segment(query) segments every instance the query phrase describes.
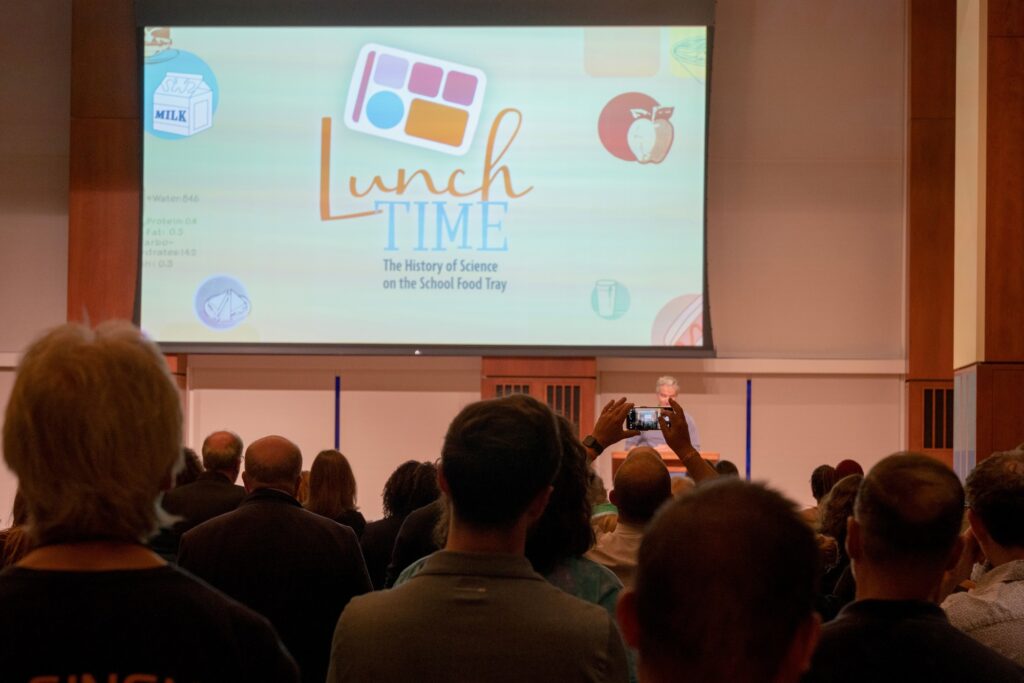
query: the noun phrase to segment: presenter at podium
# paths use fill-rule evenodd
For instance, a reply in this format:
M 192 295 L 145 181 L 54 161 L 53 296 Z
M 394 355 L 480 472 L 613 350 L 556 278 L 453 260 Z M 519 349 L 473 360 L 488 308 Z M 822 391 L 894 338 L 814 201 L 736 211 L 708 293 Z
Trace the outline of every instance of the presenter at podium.
M 627 450 L 640 446 L 646 446 L 662 450 L 668 449 L 662 430 L 641 431 L 638 435 L 626 439 L 625 446 Z M 658 405 L 662 407 L 670 408 L 670 399 L 675 400 L 679 392 L 679 386 L 677 380 L 671 376 L 662 376 L 656 382 L 655 389 Z M 694 449 L 700 452 L 700 447 L 698 431 L 694 421 L 688 413 L 684 413 L 688 428 L 691 443 Z

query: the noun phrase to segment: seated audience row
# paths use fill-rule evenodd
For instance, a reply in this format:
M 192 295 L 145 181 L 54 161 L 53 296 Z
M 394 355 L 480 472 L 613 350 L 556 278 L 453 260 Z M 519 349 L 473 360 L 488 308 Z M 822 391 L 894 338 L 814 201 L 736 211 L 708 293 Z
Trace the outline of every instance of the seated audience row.
M 631 404 L 622 399 L 605 405 L 589 438 L 580 443 L 571 424 L 531 397 L 519 395 L 470 404 L 449 425 L 438 466 L 412 462 L 401 465 L 384 486 L 385 519 L 366 525 L 356 506 L 355 477 L 340 451 L 322 451 L 311 466 L 307 506 L 298 502 L 303 454 L 284 436 L 256 438 L 242 454 L 242 440 L 228 431 L 211 434 L 202 447 L 203 473 L 165 494 L 166 513 L 155 503 L 183 466 L 179 397 L 158 350 L 129 325 L 107 324 L 93 331 L 69 324 L 33 343 L 20 364 L 3 427 L 4 458 L 18 477 L 22 523 L 7 535 L 2 548 L 24 554 L 0 575 L 0 639 L 5 645 L 3 680 L 87 681 L 518 681 L 527 680 L 642 681 L 1024 681 L 1024 452 L 999 453 L 978 465 L 963 487 L 947 466 L 919 454 L 893 454 L 861 477 L 854 461 L 839 463 L 832 491 L 815 490 L 821 533 L 816 536 L 791 501 L 762 485 L 722 475 L 694 449 L 683 409 L 669 397 L 660 434 L 700 485 L 676 499 L 660 454 L 635 448 L 616 472 L 610 501 L 617 505 L 618 527 L 594 540 L 589 464 L 607 445 L 636 434 L 622 427 Z M 182 564 L 180 570 L 142 544 L 159 525 L 171 529 L 154 547 Z M 394 589 L 373 592 L 364 552 L 377 585 L 399 578 Z M 626 589 L 612 571 L 583 555 L 608 563 L 627 578 Z M 960 535 L 965 500 L 970 528 Z M 823 489 L 833 474 L 823 469 L 818 482 Z

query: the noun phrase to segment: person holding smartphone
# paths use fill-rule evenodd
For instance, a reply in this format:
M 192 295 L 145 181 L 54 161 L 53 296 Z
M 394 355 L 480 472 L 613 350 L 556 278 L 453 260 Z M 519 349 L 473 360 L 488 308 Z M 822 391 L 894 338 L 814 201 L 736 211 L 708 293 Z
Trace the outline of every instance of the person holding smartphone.
M 657 405 L 663 408 L 670 408 L 670 400 L 676 400 L 679 393 L 679 383 L 674 377 L 666 375 L 658 378 L 655 387 L 655 392 L 657 399 Z M 644 430 L 625 441 L 626 451 L 639 446 L 645 446 L 657 449 L 663 449 L 668 446 L 660 429 Z M 698 430 L 693 418 L 688 413 L 684 412 L 685 419 L 689 430 L 690 442 L 694 449 L 700 452 L 700 446 Z

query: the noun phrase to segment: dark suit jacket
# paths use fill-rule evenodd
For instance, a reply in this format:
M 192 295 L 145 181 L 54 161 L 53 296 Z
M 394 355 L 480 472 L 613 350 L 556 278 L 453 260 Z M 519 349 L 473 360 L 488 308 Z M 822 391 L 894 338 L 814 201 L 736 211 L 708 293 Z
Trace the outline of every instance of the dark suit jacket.
M 164 494 L 162 505 L 167 512 L 184 518 L 170 529 L 164 529 L 151 543 L 151 548 L 170 561 L 176 560 L 181 535 L 192 528 L 214 517 L 236 509 L 246 495 L 245 489 L 232 483 L 226 476 L 216 472 L 203 472 L 194 482 L 172 489 Z
M 415 561 L 440 549 L 440 545 L 434 540 L 434 531 L 443 511 L 443 499 L 439 498 L 433 502 L 413 511 L 404 520 L 394 544 L 391 560 L 386 572 L 386 587 L 393 586 L 401 572 Z
M 396 539 L 405 517 L 394 515 L 367 524 L 360 539 L 363 554 L 371 580 L 375 590 L 383 589 L 385 584 L 386 571 L 391 558 Z
M 183 535 L 179 555 L 179 565 L 268 618 L 299 665 L 303 681 L 324 681 L 326 674 L 333 632 L 340 614 L 350 598 L 369 591 L 371 587 L 357 539 L 351 529 L 302 508 L 296 499 L 284 492 L 272 489 L 259 489 L 250 494 L 236 510 L 205 522 Z

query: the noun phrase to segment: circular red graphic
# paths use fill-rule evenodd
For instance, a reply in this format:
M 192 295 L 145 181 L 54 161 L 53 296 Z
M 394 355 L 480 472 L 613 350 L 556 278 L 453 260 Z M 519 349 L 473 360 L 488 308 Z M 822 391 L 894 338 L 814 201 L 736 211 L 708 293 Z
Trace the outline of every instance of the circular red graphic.
M 608 152 L 620 159 L 628 161 L 637 161 L 637 157 L 629 147 L 627 133 L 635 118 L 632 113 L 632 109 L 640 109 L 652 112 L 660 104 L 655 100 L 646 94 L 635 92 L 621 94 L 611 99 L 605 106 L 600 115 L 598 123 L 598 132 L 600 140 Z

